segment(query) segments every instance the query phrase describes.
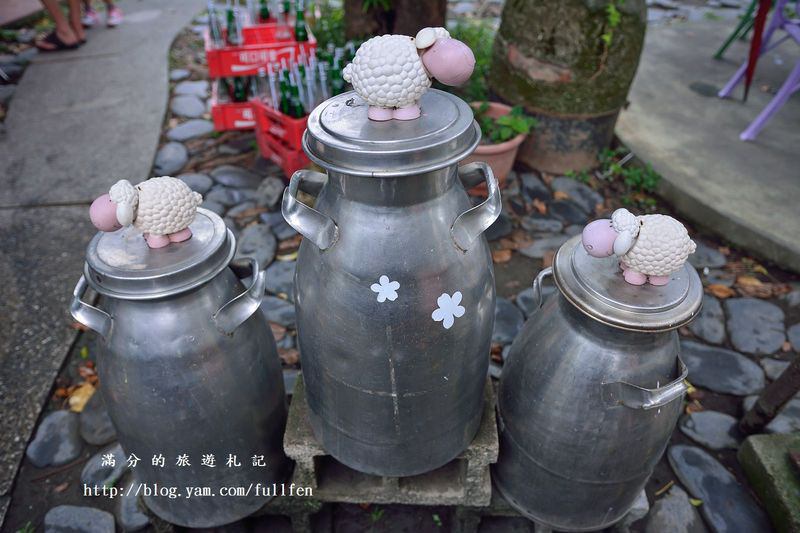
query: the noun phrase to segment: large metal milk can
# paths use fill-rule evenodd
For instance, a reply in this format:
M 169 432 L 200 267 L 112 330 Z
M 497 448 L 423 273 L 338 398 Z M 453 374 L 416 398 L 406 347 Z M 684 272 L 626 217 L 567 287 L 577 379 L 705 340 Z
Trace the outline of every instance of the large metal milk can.
M 88 246 L 84 271 L 75 290 L 71 308 L 74 318 L 100 335 L 98 362 L 101 390 L 125 454 L 136 463 L 132 468 L 147 506 L 158 516 L 174 524 L 190 527 L 210 527 L 226 524 L 249 515 L 269 500 L 252 488 L 285 480 L 290 466 L 281 446 L 286 417 L 284 389 L 277 349 L 269 327 L 258 309 L 264 291 L 265 275 L 252 258 L 253 283 L 246 289 L 228 266 L 236 249 L 234 236 L 216 214 L 199 208 L 191 226 L 192 239 L 160 249 L 149 249 L 141 233 L 132 227 L 96 235 Z M 104 296 L 101 310 L 80 300 L 88 286 Z M 210 491 L 211 498 L 185 492 L 195 487 Z
M 694 318 L 702 303 L 702 285 L 693 267 L 684 263 L 667 285 L 635 286 L 625 282 L 619 268 L 619 259 L 613 256 L 602 259 L 590 257 L 576 235 L 557 251 L 552 268 L 541 271 L 534 283 L 534 295 L 540 299 L 542 280 L 551 273 L 558 290 L 532 315 L 513 344 L 499 382 L 498 401 L 501 451 L 492 478 L 506 500 L 531 520 L 558 530 L 600 530 L 622 518 L 633 504 L 666 447 L 681 410 L 687 370 L 680 359 L 677 328 Z
M 302 170 L 294 174 L 284 195 L 283 212 L 287 222 L 305 237 L 299 250 L 294 289 L 301 360 L 314 434 L 329 454 L 345 464 L 362 472 L 388 476 L 409 476 L 432 470 L 450 461 L 468 446 L 479 427 L 494 318 L 495 288 L 491 256 L 484 233 L 502 210 L 497 182 L 486 163 L 457 166 L 479 143 L 480 131 L 467 104 L 450 94 L 432 89 L 421 98 L 422 116 L 416 120 L 379 122 L 368 120 L 368 106 L 354 91 L 324 101 L 309 117 L 303 145 L 310 158 L 328 172 L 312 209 L 295 198 L 304 180 L 320 183 L 326 175 Z M 470 183 L 486 180 L 489 197 L 474 208 L 460 179 Z

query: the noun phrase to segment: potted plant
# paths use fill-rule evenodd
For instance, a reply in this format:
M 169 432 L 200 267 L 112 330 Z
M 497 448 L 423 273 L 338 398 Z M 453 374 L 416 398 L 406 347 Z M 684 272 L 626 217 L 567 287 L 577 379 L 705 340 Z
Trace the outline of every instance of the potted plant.
M 481 142 L 472 154 L 461 163 L 465 164 L 475 161 L 483 161 L 489 164 L 501 187 L 505 186 L 507 176 L 513 165 L 520 145 L 536 124 L 536 119 L 525 114 L 521 106 L 512 107 L 496 102 L 476 102 L 471 104 L 475 112 L 475 117 L 481 128 L 482 132 Z M 470 191 L 485 194 L 486 190 L 484 183 Z

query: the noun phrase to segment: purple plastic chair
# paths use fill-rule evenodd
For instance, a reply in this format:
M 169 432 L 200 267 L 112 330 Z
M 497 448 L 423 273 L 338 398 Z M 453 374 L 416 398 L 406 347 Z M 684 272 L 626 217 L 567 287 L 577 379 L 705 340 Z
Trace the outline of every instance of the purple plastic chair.
M 800 18 L 787 18 L 785 7 L 789 0 L 777 0 L 772 18 L 764 34 L 760 54 L 760 56 L 775 48 L 787 40 L 792 39 L 800 45 Z M 800 89 L 800 61 L 798 61 L 781 88 L 769 103 L 756 118 L 740 135 L 740 139 L 744 141 L 754 140 L 760 131 L 774 114 L 782 107 L 792 94 Z M 733 90 L 744 77 L 747 65 L 746 60 L 718 94 L 720 98 L 729 97 Z M 770 45 L 770 41 L 777 30 L 783 30 L 786 34 Z M 800 17 L 800 0 L 795 5 L 795 15 Z

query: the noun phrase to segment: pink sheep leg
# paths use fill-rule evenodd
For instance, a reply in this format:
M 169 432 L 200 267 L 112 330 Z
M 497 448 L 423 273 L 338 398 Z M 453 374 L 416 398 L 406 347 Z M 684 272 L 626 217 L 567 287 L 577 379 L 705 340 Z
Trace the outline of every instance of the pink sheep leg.
M 191 230 L 188 227 L 182 230 L 168 235 L 169 241 L 174 243 L 181 242 L 185 241 L 191 238 L 192 234 Z
M 398 108 L 393 111 L 392 116 L 394 119 L 403 120 L 412 120 L 418 118 L 421 114 L 420 107 L 416 104 Z
M 166 235 L 156 235 L 145 233 L 144 237 L 149 247 L 155 249 L 162 248 L 170 244 L 170 238 Z
M 375 121 L 387 121 L 393 119 L 393 109 L 376 106 L 369 106 L 368 113 L 368 119 Z
M 628 269 L 624 271 L 623 277 L 627 283 L 634 285 L 643 285 L 647 280 L 647 276 L 641 273 Z
M 649 276 L 649 280 L 650 284 L 656 286 L 660 286 L 667 285 L 670 280 L 670 276 Z

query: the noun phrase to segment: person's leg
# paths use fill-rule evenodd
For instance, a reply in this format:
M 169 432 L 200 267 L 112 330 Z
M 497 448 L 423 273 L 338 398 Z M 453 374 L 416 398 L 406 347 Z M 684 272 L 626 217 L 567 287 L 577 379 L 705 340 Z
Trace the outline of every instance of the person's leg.
M 68 0 L 69 14 L 69 22 L 77 39 L 81 42 L 85 42 L 85 33 L 81 19 L 81 0 Z
M 92 6 L 92 0 L 82 0 L 83 8 L 83 15 L 81 21 L 84 28 L 90 28 L 96 25 L 99 21 L 99 17 L 97 13 Z
M 104 0 L 106 5 L 107 17 L 107 25 L 110 27 L 115 27 L 122 23 L 123 16 L 121 9 L 114 4 L 113 0 Z
M 54 34 L 61 42 L 68 46 L 74 45 L 78 43 L 78 38 L 60 8 L 58 0 L 42 0 L 42 3 L 54 22 L 55 26 Z M 59 47 L 51 41 L 42 39 L 44 40 L 37 41 L 36 46 L 44 50 L 55 50 Z

